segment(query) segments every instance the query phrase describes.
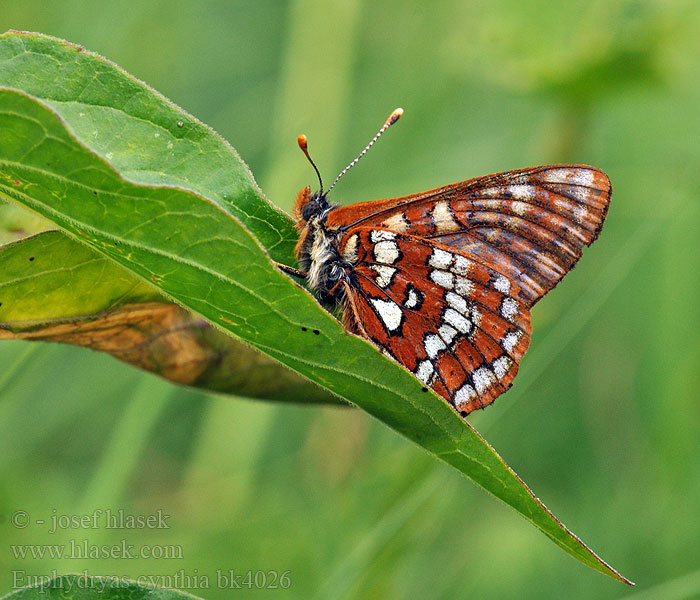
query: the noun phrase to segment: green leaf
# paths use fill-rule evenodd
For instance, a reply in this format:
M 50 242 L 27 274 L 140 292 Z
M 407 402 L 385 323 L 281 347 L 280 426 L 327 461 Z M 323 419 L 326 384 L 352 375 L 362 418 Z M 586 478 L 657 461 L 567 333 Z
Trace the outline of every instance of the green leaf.
M 36 233 L 49 229 L 53 226 L 45 220 L 17 205 L 0 199 L 0 246 L 23 238 Z
M 5 246 L 0 248 L 0 261 L 2 265 L 0 278 L 0 326 L 13 331 L 20 331 L 51 322 L 64 322 L 80 316 L 112 311 L 125 304 L 165 301 L 158 289 L 144 282 L 88 247 L 74 241 L 58 231 L 49 231 Z
M 0 600 L 172 600 L 202 600 L 191 594 L 171 589 L 160 589 L 121 578 L 75 575 L 66 575 L 53 578 L 13 592 L 3 596 Z
M 89 141 L 75 135 L 80 111 L 61 112 L 61 104 L 50 105 L 19 91 L 0 90 L 0 192 L 51 220 L 67 232 L 159 287 L 168 296 L 328 389 L 354 403 L 455 468 L 518 511 L 568 553 L 590 567 L 624 582 L 630 583 L 601 560 L 555 518 L 471 426 L 465 423 L 442 399 L 420 385 L 418 380 L 366 341 L 349 334 L 302 289 L 277 270 L 267 255 L 268 243 L 262 236 L 253 237 L 249 219 L 213 198 L 203 186 L 179 188 L 135 184 L 120 175 L 120 169 L 131 174 L 128 164 L 110 164 L 108 145 L 96 154 Z M 15 34 L 0 38 L 0 74 L 6 70 L 4 61 L 14 64 L 28 54 L 49 56 L 70 74 L 62 102 L 71 104 L 69 93 L 84 103 L 94 88 L 107 87 L 123 106 L 149 104 L 149 92 L 143 87 L 133 98 L 123 91 L 119 81 L 128 77 L 94 56 L 58 40 Z M 14 81 L 31 80 L 34 96 L 44 76 L 43 64 L 34 58 L 27 66 L 38 70 Z M 247 201 L 248 185 L 239 190 L 237 180 L 228 185 L 230 204 Z M 105 136 L 126 138 L 125 129 L 114 130 L 110 120 L 92 125 Z M 46 89 L 61 88 L 63 79 L 48 79 Z M 77 63 L 85 70 L 78 86 Z M 150 92 L 155 107 L 164 101 Z M 138 154 L 149 151 L 135 144 L 133 152 Z M 159 111 L 143 109 L 142 118 Z M 90 55 L 96 66 L 84 61 Z M 51 66 L 49 75 L 61 70 Z
M 21 339 L 68 343 L 106 352 L 119 359 L 177 383 L 245 397 L 289 402 L 347 404 L 264 355 L 210 325 L 206 321 L 166 299 L 157 289 L 88 247 L 74 241 L 59 231 L 49 231 L 0 248 L 0 339 Z
M 78 140 L 89 146 L 94 153 L 104 158 L 127 179 L 138 183 L 175 186 L 196 192 L 238 218 L 263 244 L 273 259 L 294 265 L 293 250 L 297 236 L 289 217 L 264 199 L 249 170 L 232 147 L 215 132 L 159 94 L 112 63 L 73 44 L 48 36 L 9 31 L 0 42 L 0 86 L 19 89 L 43 101 L 63 117 Z

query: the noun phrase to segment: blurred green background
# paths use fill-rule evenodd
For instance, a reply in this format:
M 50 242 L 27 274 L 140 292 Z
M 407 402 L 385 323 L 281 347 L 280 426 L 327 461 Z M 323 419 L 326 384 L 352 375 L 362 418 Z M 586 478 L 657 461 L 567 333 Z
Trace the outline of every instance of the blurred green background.
M 639 586 L 633 591 L 576 563 L 515 513 L 359 410 L 272 405 L 182 390 L 96 353 L 68 347 L 4 342 L 0 353 L 0 594 L 25 583 L 31 575 L 73 572 L 136 577 L 159 574 L 207 599 L 237 597 L 217 580 L 217 572 L 291 571 L 289 590 L 238 590 L 241 597 L 326 598 L 694 598 L 700 597 L 700 437 L 697 232 L 700 219 L 700 4 L 692 1 L 567 0 L 563 2 L 368 1 L 208 2 L 143 0 L 114 2 L 2 2 L 0 28 L 39 31 L 64 38 L 108 57 L 217 130 L 235 146 L 270 199 L 288 210 L 296 191 L 316 178 L 296 146 L 296 134 L 307 133 L 311 152 L 328 182 L 365 144 L 394 107 L 403 106 L 406 115 L 334 191 L 334 200 L 347 203 L 412 193 L 486 173 L 552 162 L 584 162 L 605 169 L 614 184 L 613 202 L 603 233 L 572 274 L 534 309 L 532 345 L 512 391 L 471 421 L 557 516 Z M 177 546 L 183 558 L 165 560 L 16 558 L 10 545 L 84 543 Z M 170 515 L 167 530 L 49 530 L 53 515 L 91 514 L 97 508 Z M 9 517 L 24 509 L 34 521 L 26 529 L 13 528 Z

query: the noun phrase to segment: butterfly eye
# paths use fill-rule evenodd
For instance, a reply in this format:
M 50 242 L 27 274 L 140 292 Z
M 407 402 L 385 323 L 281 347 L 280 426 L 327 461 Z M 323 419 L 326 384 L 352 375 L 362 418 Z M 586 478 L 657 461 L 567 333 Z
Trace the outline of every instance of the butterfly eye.
M 302 219 L 307 222 L 314 216 L 320 213 L 324 209 L 326 204 L 324 201 L 323 197 L 316 197 L 312 196 L 310 200 L 303 205 L 301 212 Z

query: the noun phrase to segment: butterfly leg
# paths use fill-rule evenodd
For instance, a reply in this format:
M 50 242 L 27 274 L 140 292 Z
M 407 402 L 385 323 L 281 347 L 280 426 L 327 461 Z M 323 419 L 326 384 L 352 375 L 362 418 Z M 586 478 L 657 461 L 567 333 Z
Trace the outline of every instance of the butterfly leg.
M 307 273 L 300 270 L 283 264 L 275 261 L 273 261 L 276 266 L 283 272 L 298 278 L 303 279 L 307 279 Z
M 356 333 L 366 339 L 371 339 L 363 327 L 359 318 L 358 317 L 359 313 L 355 304 L 355 299 L 351 288 L 347 281 L 344 280 L 338 283 L 344 285 L 345 289 L 345 309 L 343 312 L 343 324 L 346 330 Z

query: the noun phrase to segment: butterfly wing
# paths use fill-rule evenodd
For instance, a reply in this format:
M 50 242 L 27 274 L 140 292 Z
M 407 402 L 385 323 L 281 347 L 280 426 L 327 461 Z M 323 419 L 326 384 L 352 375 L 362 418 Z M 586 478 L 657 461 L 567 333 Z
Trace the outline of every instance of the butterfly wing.
M 348 287 L 346 322 L 350 329 L 363 333 L 386 353 L 412 372 L 464 414 L 491 403 L 500 394 L 509 388 L 517 372 L 519 362 L 528 346 L 530 333 L 529 308 L 518 298 L 520 291 L 517 282 L 486 266 L 432 240 L 373 228 L 358 228 L 350 232 L 341 242 L 340 251 L 354 266 Z
M 407 197 L 363 203 L 335 209 L 329 214 L 327 225 L 332 228 L 375 227 L 435 241 L 441 246 L 449 247 L 497 271 L 518 285 L 518 299 L 531 306 L 558 283 L 580 258 L 583 247 L 591 244 L 598 236 L 608 209 L 611 193 L 610 181 L 603 171 L 583 165 L 555 165 L 524 169 L 480 177 Z

